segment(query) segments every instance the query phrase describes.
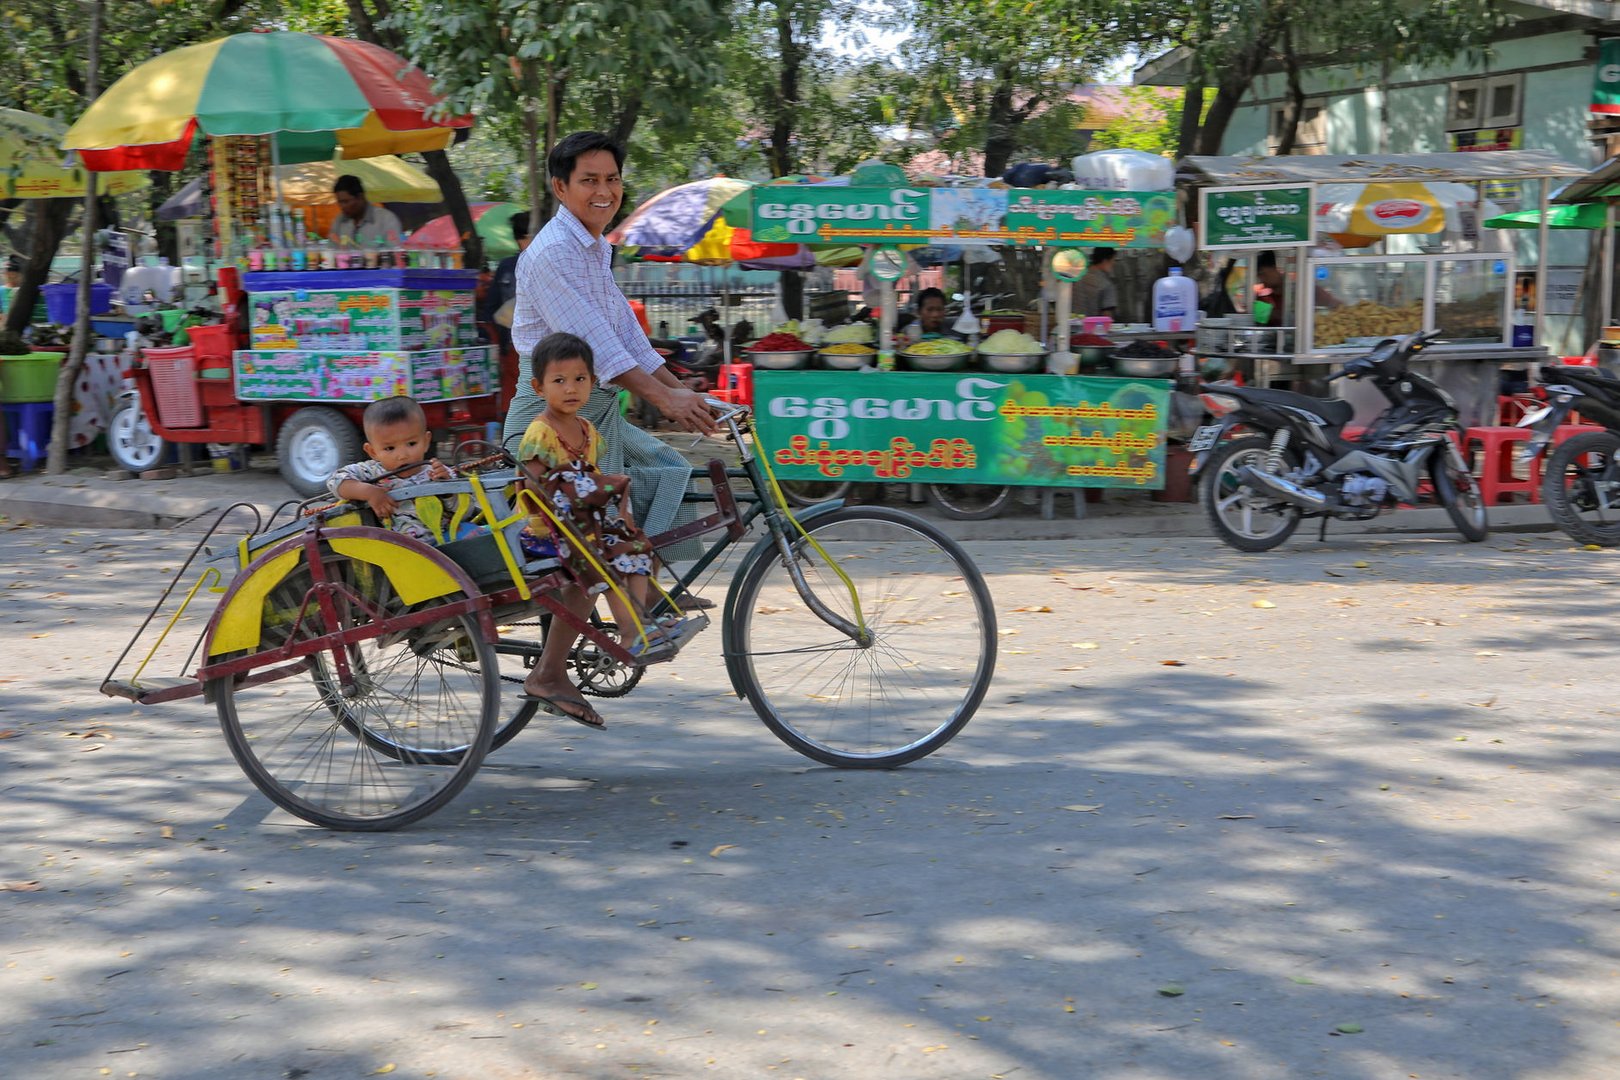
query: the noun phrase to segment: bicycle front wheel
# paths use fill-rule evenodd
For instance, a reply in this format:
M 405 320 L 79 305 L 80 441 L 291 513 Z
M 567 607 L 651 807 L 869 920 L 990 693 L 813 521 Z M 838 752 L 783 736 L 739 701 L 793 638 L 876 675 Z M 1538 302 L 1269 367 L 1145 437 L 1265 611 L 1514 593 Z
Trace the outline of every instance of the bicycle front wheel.
M 846 507 L 815 517 L 805 525 L 822 550 L 797 536 L 791 549 L 812 595 L 830 610 L 853 623 L 863 620 L 872 638 L 865 646 L 827 623 L 806 606 L 779 551 L 767 551 L 745 568 L 725 634 L 728 659 L 745 696 L 769 728 L 794 750 L 825 764 L 856 768 L 893 768 L 942 748 L 970 719 L 986 693 L 994 671 L 996 626 L 989 590 L 979 569 L 960 546 L 934 526 L 905 512 L 876 507 Z M 859 601 L 860 617 L 833 563 L 849 577 Z

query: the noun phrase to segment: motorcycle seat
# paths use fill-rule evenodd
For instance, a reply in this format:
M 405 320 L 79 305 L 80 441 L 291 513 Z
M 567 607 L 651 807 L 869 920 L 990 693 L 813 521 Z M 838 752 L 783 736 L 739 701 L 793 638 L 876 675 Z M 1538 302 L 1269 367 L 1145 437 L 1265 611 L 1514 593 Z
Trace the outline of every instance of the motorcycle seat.
M 1265 405 L 1303 409 L 1319 415 L 1332 427 L 1341 428 L 1351 420 L 1354 414 L 1354 407 L 1350 402 L 1339 399 L 1322 399 L 1288 391 L 1252 387 L 1234 388 L 1222 387 L 1220 392 Z
M 1578 383 L 1603 383 L 1608 390 L 1620 390 L 1620 377 L 1608 369 L 1597 367 L 1567 365 L 1544 367 L 1542 373 L 1543 381 L 1558 378 L 1572 379 Z

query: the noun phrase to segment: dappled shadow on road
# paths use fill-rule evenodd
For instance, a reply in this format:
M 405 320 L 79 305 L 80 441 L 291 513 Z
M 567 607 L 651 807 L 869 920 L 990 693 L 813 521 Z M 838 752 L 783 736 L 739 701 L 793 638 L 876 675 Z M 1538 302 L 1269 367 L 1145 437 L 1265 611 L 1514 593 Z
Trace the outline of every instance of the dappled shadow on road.
M 223 1074 L 348 1078 L 394 1065 L 407 1076 L 885 1076 L 1332 1078 L 1597 1076 L 1615 1051 L 1608 871 L 1616 852 L 1609 794 L 1620 737 L 1573 722 L 1582 702 L 1531 676 L 1569 656 L 1545 625 L 1599 627 L 1601 597 L 1550 548 L 1538 548 L 1538 574 L 1501 586 L 1507 553 L 1486 549 L 1436 566 L 1392 547 L 1360 569 L 1333 553 L 1233 592 L 1233 573 L 1216 554 L 1087 552 L 1083 569 L 1032 559 L 1017 569 L 1067 581 L 1059 613 L 1006 616 L 1002 673 L 981 715 L 942 753 L 899 772 L 837 772 L 795 757 L 702 670 L 718 646 L 605 707 L 612 729 L 598 734 L 543 718 L 491 760 L 451 807 L 415 828 L 380 836 L 322 833 L 274 812 L 235 769 L 204 705 L 143 712 L 88 696 L 73 671 L 40 669 L 5 713 L 24 736 L 6 743 L 4 839 L 22 878 L 41 884 L 8 904 L 18 985 L 0 1012 L 19 1076 L 102 1064 L 192 1080 Z M 1311 619 L 1274 628 L 1250 599 L 1313 605 Z M 61 713 L 102 738 L 62 739 Z M 1065 632 L 1035 641 L 1037 618 L 1064 619 Z M 1589 656 L 1612 663 L 1614 649 L 1594 639 Z M 1129 610 L 1152 611 L 1152 630 L 1130 623 Z

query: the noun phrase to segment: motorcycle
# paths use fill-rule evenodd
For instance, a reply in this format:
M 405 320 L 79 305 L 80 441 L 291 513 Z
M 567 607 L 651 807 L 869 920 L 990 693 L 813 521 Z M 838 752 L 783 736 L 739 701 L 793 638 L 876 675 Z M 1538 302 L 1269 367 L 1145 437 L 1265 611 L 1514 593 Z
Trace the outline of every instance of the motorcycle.
M 1620 545 L 1620 379 L 1607 370 L 1591 367 L 1546 365 L 1540 370 L 1548 404 L 1526 414 L 1517 424 L 1533 432 L 1520 460 L 1531 461 L 1542 455 L 1574 411 L 1585 420 L 1602 424 L 1603 430 L 1579 433 L 1557 445 L 1547 459 L 1542 481 L 1542 498 L 1555 524 L 1578 542 L 1608 546 Z
M 1411 358 L 1440 336 L 1437 329 L 1385 340 L 1365 355 L 1351 360 L 1327 381 L 1369 379 L 1390 404 L 1356 440 L 1345 439 L 1343 429 L 1354 415 L 1348 401 L 1316 398 L 1290 391 L 1201 383 L 1201 400 L 1217 421 L 1200 427 L 1187 444 L 1206 517 L 1218 538 L 1242 552 L 1268 551 L 1289 539 L 1303 518 L 1321 518 L 1324 539 L 1328 519 L 1366 520 L 1398 505 L 1419 503 L 1425 479 L 1464 540 L 1483 541 L 1489 532 L 1483 498 L 1459 446 L 1462 432 L 1456 403 L 1439 385 L 1408 367 Z

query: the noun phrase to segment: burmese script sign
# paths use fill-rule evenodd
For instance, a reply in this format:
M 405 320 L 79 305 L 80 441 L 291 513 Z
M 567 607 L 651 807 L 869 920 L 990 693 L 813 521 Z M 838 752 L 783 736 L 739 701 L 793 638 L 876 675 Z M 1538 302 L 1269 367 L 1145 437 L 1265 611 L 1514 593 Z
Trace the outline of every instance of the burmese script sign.
M 1168 191 L 1136 192 L 990 188 L 856 187 L 825 185 L 763 185 L 752 190 L 752 236 L 760 243 L 884 244 L 949 242 L 955 244 L 991 245 L 1152 247 L 1160 244 L 1166 230 L 1175 223 L 1175 195 Z
M 1200 222 L 1204 249 L 1305 244 L 1312 242 L 1314 221 L 1312 192 L 1309 186 L 1270 186 L 1260 187 L 1202 189 Z
M 779 479 L 991 484 L 1156 489 L 1163 487 L 1170 382 L 1100 377 L 966 373 L 759 371 L 755 373 L 755 408 L 760 448 Z

